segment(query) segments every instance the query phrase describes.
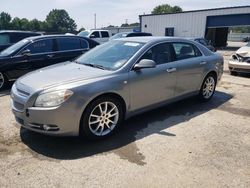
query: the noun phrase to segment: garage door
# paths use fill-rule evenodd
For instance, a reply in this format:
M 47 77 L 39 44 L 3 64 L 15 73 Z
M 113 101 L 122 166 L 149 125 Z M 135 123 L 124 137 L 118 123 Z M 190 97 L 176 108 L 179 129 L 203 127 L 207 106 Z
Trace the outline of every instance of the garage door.
M 208 16 L 207 19 L 207 28 L 220 27 L 240 26 L 245 26 L 250 25 L 250 14 L 235 14 L 233 15 L 228 15 L 212 16 Z

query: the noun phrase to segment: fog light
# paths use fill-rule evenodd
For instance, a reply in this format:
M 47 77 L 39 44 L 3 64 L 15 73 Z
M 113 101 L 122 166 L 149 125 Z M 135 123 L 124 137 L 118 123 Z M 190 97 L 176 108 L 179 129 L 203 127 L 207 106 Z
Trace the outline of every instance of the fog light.
M 50 128 L 48 125 L 43 125 L 43 129 L 47 131 L 51 129 Z
M 44 130 L 47 131 L 58 131 L 59 130 L 58 126 L 54 125 L 50 125 L 44 124 L 43 127 Z

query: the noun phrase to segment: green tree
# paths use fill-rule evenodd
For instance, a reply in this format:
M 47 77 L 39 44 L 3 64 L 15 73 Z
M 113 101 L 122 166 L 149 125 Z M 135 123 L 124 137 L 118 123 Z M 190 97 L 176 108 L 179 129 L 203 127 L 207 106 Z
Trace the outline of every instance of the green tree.
M 178 6 L 175 6 L 173 7 L 168 4 L 164 4 L 162 5 L 156 6 L 151 13 L 154 14 L 170 13 L 175 13 L 182 12 L 182 8 Z
M 61 9 L 54 9 L 47 15 L 46 19 L 48 30 L 48 31 L 53 32 L 59 32 L 63 33 L 68 32 L 75 32 L 77 28 L 77 26 L 75 22 L 69 15 L 65 10 Z
M 78 31 L 79 32 L 87 30 L 83 27 L 81 27 Z
M 29 30 L 30 30 L 30 24 L 28 19 L 24 18 L 23 17 L 20 21 L 20 27 L 21 25 L 20 30 L 25 30 L 23 31 L 27 30 L 26 31 Z
M 129 27 L 129 24 L 127 23 L 125 23 L 120 26 L 122 27 Z
M 20 18 L 16 17 L 11 21 L 11 28 L 14 30 L 20 30 L 21 28 L 21 22 Z
M 33 31 L 41 31 L 41 24 L 43 24 L 39 21 L 40 20 L 34 19 L 30 21 L 29 24 L 29 29 Z
M 10 23 L 12 18 L 11 18 L 10 14 L 3 12 L 1 12 L 0 15 L 0 29 L 11 29 L 11 24 Z

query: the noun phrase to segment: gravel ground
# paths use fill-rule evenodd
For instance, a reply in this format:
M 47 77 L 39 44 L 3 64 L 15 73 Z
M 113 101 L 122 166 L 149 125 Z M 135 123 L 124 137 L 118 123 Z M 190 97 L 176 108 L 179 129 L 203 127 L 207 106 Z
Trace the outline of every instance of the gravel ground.
M 94 142 L 83 141 L 78 138 L 57 138 L 40 135 L 17 127 L 10 109 L 9 91 L 1 92 L 0 97 L 0 187 L 110 187 L 148 187 L 250 187 L 250 79 L 250 75 L 230 76 L 225 64 L 225 72 L 213 99 L 208 103 L 201 103 L 194 98 L 189 99 L 140 115 L 128 120 L 117 134 L 110 138 L 102 141 Z M 229 50 L 218 51 L 223 54 L 227 63 L 229 57 L 233 52 Z

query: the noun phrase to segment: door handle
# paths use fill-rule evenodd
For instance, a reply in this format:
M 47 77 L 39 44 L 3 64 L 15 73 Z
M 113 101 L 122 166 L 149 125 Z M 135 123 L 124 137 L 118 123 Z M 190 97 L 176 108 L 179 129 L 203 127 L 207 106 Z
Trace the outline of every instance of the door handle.
M 200 63 L 200 65 L 204 65 L 208 63 L 204 61 Z
M 53 54 L 49 54 L 48 53 L 47 58 L 53 58 L 55 56 Z
M 168 69 L 167 70 L 168 73 L 176 72 L 178 70 L 175 68 L 170 68 Z

